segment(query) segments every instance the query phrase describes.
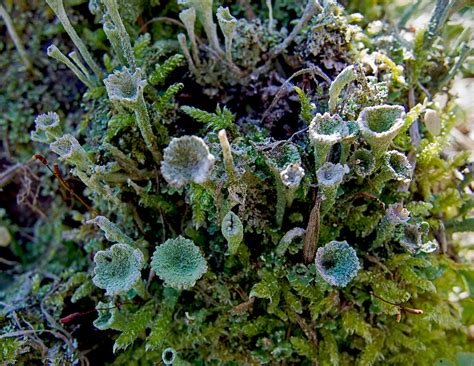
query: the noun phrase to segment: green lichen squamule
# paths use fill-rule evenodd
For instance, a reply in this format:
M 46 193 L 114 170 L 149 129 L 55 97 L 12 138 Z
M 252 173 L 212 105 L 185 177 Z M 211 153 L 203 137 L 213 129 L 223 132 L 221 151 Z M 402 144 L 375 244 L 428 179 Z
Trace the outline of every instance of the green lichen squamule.
M 243 225 L 240 219 L 236 214 L 231 211 L 229 211 L 222 220 L 221 227 L 222 236 L 223 235 L 227 241 L 228 245 L 228 253 L 231 255 L 235 255 L 243 239 L 244 231 Z
M 99 251 L 95 254 L 94 259 L 95 264 L 93 282 L 99 288 L 105 289 L 107 295 L 112 296 L 125 293 L 134 287 L 141 278 L 141 270 L 144 265 L 144 257 L 141 251 L 126 244 L 115 244 L 105 251 Z
M 156 247 L 151 262 L 151 267 L 155 272 L 158 277 L 164 281 L 165 285 L 177 289 L 188 289 L 194 286 L 199 279 L 206 273 L 208 269 L 206 261 L 199 248 L 195 245 L 193 241 L 180 236 L 175 239 L 169 239 L 162 244 Z

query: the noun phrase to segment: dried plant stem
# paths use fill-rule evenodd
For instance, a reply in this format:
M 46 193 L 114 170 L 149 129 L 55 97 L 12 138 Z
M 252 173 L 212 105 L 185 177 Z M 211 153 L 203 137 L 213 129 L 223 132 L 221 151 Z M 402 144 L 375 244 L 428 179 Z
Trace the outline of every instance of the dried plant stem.
M 320 223 L 320 210 L 321 200 L 318 196 L 314 206 L 311 211 L 310 216 L 308 223 L 304 240 L 304 244 L 303 253 L 304 262 L 308 264 L 314 260 L 319 239 Z
M 33 66 L 32 62 L 25 49 L 14 27 L 10 16 L 6 10 L 3 5 L 0 4 L 0 17 L 2 17 L 5 23 L 7 30 L 10 35 L 19 54 L 25 66 L 28 71 L 32 70 Z

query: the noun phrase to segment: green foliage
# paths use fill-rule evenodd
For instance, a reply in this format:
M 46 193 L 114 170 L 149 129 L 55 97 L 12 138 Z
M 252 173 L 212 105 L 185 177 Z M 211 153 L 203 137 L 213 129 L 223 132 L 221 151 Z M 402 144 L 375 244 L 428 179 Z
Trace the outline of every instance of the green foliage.
M 303 90 L 298 87 L 294 87 L 294 89 L 298 95 L 301 107 L 299 117 L 304 121 L 309 124 L 311 121 L 313 117 L 313 113 L 312 112 L 315 108 L 315 106 L 311 101 L 309 97 L 305 94 Z
M 209 113 L 194 107 L 188 106 L 182 106 L 181 109 L 182 111 L 197 121 L 201 123 L 205 123 L 207 125 L 207 129 L 213 131 L 217 131 L 223 129 L 233 131 L 235 130 L 234 119 L 235 121 L 235 116 L 225 105 L 222 109 L 218 104 L 215 113 Z
M 113 348 L 114 352 L 120 350 L 124 350 L 134 343 L 137 338 L 148 328 L 151 326 L 151 321 L 156 310 L 156 303 L 153 301 L 148 301 L 147 303 L 141 306 L 139 310 L 131 314 L 127 314 L 127 320 L 121 333 L 115 341 Z
M 149 79 L 150 84 L 154 85 L 158 85 L 163 84 L 168 76 L 177 68 L 184 64 L 184 58 L 181 54 L 177 54 L 166 59 L 162 64 L 156 64 L 155 69 L 149 76 L 148 81 Z

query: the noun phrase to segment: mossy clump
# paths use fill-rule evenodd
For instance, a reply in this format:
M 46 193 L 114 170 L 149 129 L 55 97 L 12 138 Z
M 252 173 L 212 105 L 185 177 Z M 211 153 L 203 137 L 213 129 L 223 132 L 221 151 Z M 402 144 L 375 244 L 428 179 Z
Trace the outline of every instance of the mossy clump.
M 459 127 L 466 115 L 454 93 L 453 83 L 470 76 L 471 46 L 464 19 L 470 12 L 463 1 L 437 0 L 432 9 L 421 2 L 349 0 L 343 2 L 315 0 L 244 1 L 182 0 L 177 1 L 137 0 L 42 1 L 10 0 L 0 6 L 0 64 L 1 69 L 0 116 L 0 323 L 0 364 L 164 364 L 255 365 L 429 365 L 472 361 L 474 278 L 469 231 L 474 231 L 472 154 L 463 147 L 468 145 L 469 123 Z M 427 22 L 415 21 L 422 11 L 432 12 Z

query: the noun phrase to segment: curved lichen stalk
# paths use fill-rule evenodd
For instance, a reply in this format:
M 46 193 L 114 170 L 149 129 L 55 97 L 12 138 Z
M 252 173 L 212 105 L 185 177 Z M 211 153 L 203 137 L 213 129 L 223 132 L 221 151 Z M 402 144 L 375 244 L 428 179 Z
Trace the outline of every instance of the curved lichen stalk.
M 47 55 L 66 65 L 87 87 L 92 88 L 94 85 L 87 74 L 86 74 L 72 61 L 66 56 L 54 45 L 50 45 L 47 49 Z
M 55 13 L 58 18 L 62 24 L 64 28 L 77 48 L 87 64 L 93 71 L 96 76 L 100 79 L 103 77 L 102 71 L 98 65 L 93 59 L 86 46 L 82 40 L 79 36 L 70 22 L 64 7 L 63 0 L 45 0 L 48 4 Z
M 356 79 L 356 73 L 352 64 L 341 71 L 331 84 L 329 90 L 329 99 L 328 106 L 331 113 L 335 113 L 337 101 L 341 91 L 344 87 L 352 81 Z
M 195 63 L 199 66 L 201 63 L 199 55 L 199 51 L 196 40 L 195 31 L 196 12 L 194 7 L 190 7 L 190 8 L 182 10 L 179 14 L 179 18 L 183 23 L 185 27 L 191 42 L 191 46 L 193 58 Z

